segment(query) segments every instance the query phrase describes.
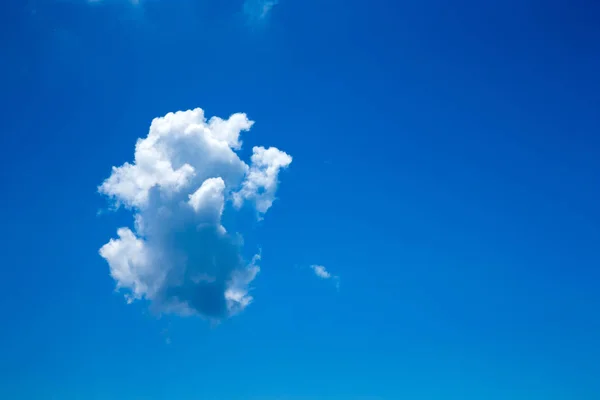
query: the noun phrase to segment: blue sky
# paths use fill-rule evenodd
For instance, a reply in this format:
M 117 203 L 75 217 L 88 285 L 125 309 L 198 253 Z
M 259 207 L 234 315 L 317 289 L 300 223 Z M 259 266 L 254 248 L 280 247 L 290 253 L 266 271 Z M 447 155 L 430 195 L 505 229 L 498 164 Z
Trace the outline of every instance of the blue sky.
M 230 0 L 126 1 L 32 0 L 3 2 L 0 7 L 1 179 L 2 254 L 0 354 L 0 399 L 103 399 L 360 400 L 596 399 L 600 397 L 600 271 L 600 112 L 600 25 L 600 9 L 590 1 L 421 1 L 285 0 L 265 4 Z M 160 152 L 148 144 L 148 152 L 169 163 L 141 162 L 120 180 L 110 181 L 113 166 L 133 165 L 136 140 L 161 136 Z M 122 226 L 127 228 L 140 246 L 101 252 Z M 201 108 L 207 120 L 191 111 L 150 124 L 169 113 Z M 194 169 L 194 176 L 176 173 L 185 161 Z M 213 115 L 231 125 L 208 126 Z M 179 137 L 186 128 L 195 135 L 190 143 Z M 134 225 L 135 215 L 147 223 L 146 232 Z

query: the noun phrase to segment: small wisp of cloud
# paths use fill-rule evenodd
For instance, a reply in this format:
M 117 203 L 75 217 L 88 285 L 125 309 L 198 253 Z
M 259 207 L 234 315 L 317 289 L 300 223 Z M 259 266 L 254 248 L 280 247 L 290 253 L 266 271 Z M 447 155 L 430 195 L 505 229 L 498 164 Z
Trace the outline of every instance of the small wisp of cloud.
M 250 21 L 257 22 L 263 20 L 268 17 L 272 9 L 280 2 L 277 0 L 247 0 L 244 2 L 243 9 L 244 13 Z
M 141 1 L 142 0 L 128 0 L 123 2 L 127 2 L 133 5 L 139 5 Z M 87 0 L 88 3 L 92 3 L 93 4 L 97 3 L 101 3 L 104 1 L 102 0 Z
M 333 281 L 337 289 L 339 290 L 340 284 L 340 280 L 339 276 L 333 275 L 323 266 L 321 265 L 311 265 L 310 267 L 313 271 L 315 275 L 321 279 L 325 280 L 329 280 Z
M 324 266 L 316 265 L 312 265 L 311 268 L 317 276 L 323 279 L 329 279 L 331 278 L 331 274 L 328 272 Z
M 274 7 L 279 4 L 279 0 L 245 0 L 242 6 L 241 13 L 247 24 L 253 27 L 262 26 L 268 19 Z M 144 3 L 148 0 L 81 0 L 93 5 L 101 5 L 116 2 L 122 4 L 133 6 L 135 8 L 143 8 Z M 164 3 L 168 3 L 166 0 Z

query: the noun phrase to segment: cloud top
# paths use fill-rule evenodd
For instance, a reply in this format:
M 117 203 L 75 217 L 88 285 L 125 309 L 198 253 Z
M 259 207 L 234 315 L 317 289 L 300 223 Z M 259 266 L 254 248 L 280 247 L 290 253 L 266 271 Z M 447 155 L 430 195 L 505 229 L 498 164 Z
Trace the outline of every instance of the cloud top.
M 253 301 L 249 286 L 259 272 L 260 255 L 255 255 L 249 263 L 244 261 L 238 241 L 233 239 L 222 224 L 222 214 L 228 210 L 234 212 L 247 203 L 254 207 L 260 218 L 269 210 L 275 200 L 280 171 L 288 167 L 292 161 L 292 157 L 276 148 L 254 147 L 249 166 L 236 153 L 242 148 L 241 133 L 250 129 L 254 123 L 241 113 L 233 114 L 227 119 L 213 117 L 207 120 L 202 109 L 198 109 L 174 112 L 153 120 L 147 137 L 138 139 L 132 161 L 113 168 L 111 174 L 99 187 L 99 192 L 107 196 L 118 206 L 123 206 L 132 212 L 134 219 L 133 229 L 122 227 L 117 230 L 117 238 L 113 238 L 100 249 L 100 255 L 107 261 L 117 288 L 124 291 L 129 302 L 141 299 L 149 300 L 157 311 L 186 315 L 200 315 L 213 319 L 221 319 L 241 311 Z M 225 207 L 231 202 L 235 207 Z

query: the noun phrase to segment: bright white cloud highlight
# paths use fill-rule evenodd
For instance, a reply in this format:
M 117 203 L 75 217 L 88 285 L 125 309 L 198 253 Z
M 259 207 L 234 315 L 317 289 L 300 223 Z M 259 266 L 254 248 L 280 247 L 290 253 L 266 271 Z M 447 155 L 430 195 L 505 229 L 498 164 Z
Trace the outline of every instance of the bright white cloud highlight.
M 188 315 L 193 314 L 218 319 L 240 312 L 253 301 L 248 288 L 260 270 L 258 263 L 260 256 L 256 255 L 250 263 L 244 263 L 238 239 L 234 241 L 220 221 L 226 210 L 236 211 L 246 202 L 253 205 L 261 218 L 273 204 L 279 181 L 279 173 L 290 165 L 292 158 L 286 153 L 275 148 L 254 147 L 250 166 L 240 159 L 237 152 L 242 147 L 241 132 L 249 130 L 253 124 L 245 114 L 235 114 L 224 120 L 215 116 L 207 120 L 202 109 L 198 109 L 175 112 L 153 120 L 147 137 L 137 141 L 132 162 L 113 168 L 111 175 L 99 186 L 99 191 L 113 200 L 116 205 L 127 207 L 134 215 L 134 230 L 124 227 L 117 230 L 117 238 L 111 240 L 100 249 L 100 255 L 108 262 L 111 275 L 116 282 L 117 289 L 125 291 L 128 301 L 147 298 L 158 311 Z M 230 200 L 236 207 L 225 207 Z

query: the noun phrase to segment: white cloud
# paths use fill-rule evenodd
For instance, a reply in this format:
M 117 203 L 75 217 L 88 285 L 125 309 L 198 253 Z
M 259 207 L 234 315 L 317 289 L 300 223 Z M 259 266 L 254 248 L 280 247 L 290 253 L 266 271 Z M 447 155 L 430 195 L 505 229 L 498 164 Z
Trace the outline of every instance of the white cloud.
M 253 200 L 258 212 L 264 214 L 271 207 L 274 200 L 278 184 L 278 177 L 279 173 L 282 168 L 287 168 L 293 159 L 287 154 L 275 148 L 254 147 L 251 159 L 252 163 L 250 168 L 239 192 L 234 193 L 234 203 L 236 207 L 240 207 L 245 199 Z
M 253 299 L 249 292 L 249 286 L 259 272 L 259 254 L 249 263 L 245 263 L 241 255 L 241 239 L 230 236 L 220 221 L 229 200 L 237 206 L 228 210 L 237 210 L 245 200 L 254 205 L 261 217 L 275 201 L 279 172 L 290 164 L 292 159 L 289 155 L 275 148 L 254 147 L 250 166 L 241 160 L 236 152 L 242 145 L 239 134 L 250 129 L 254 123 L 244 114 L 234 114 L 226 120 L 214 117 L 207 121 L 200 108 L 168 114 L 153 120 L 148 135 L 136 143 L 133 162 L 114 167 L 111 174 L 99 187 L 100 192 L 131 211 L 134 217 L 134 229 L 122 228 L 117 230 L 118 238 L 112 239 L 100 249 L 100 254 L 107 262 L 118 289 L 124 290 L 129 301 L 145 298 L 159 311 L 188 315 L 197 314 L 216 319 L 234 314 L 244 309 Z
M 223 212 L 225 201 L 224 194 L 225 184 L 222 178 L 218 177 L 219 178 L 210 178 L 204 181 L 198 190 L 189 196 L 188 203 L 197 214 L 204 212 L 210 213 L 205 217 L 210 223 L 215 224 L 219 223 Z
M 310 267 L 313 271 L 316 276 L 322 279 L 326 280 L 330 280 L 334 281 L 335 284 L 337 289 L 339 289 L 340 281 L 340 280 L 339 276 L 333 275 L 323 266 L 321 265 L 311 265 Z
M 316 265 L 312 265 L 311 268 L 314 271 L 315 275 L 323 279 L 327 279 L 331 278 L 331 274 L 328 272 L 324 266 Z

